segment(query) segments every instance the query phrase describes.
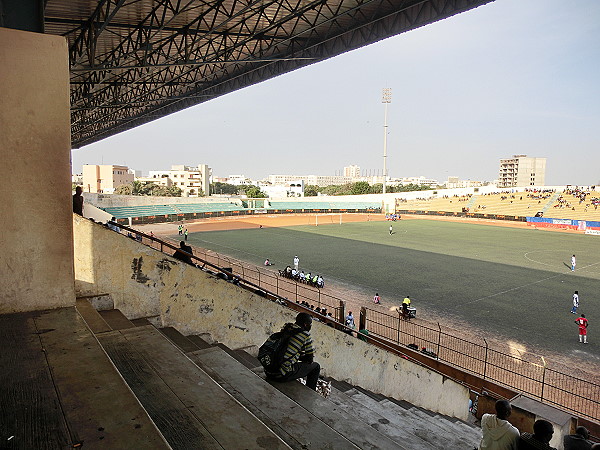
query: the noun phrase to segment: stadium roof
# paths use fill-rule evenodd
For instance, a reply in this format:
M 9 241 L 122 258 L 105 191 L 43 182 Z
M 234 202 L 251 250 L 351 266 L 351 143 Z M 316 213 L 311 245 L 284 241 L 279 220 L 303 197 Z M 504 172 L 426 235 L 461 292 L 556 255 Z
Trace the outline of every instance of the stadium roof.
M 44 21 L 45 33 L 66 36 L 70 53 L 72 146 L 77 148 L 183 109 L 270 78 L 479 6 L 493 0 L 186 0 L 45 0 Z

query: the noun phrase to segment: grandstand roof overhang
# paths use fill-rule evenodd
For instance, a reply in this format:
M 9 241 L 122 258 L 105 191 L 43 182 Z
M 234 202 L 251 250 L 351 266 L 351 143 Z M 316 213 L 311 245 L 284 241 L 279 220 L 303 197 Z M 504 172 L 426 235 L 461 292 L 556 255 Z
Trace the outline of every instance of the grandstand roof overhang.
M 270 78 L 485 4 L 492 0 L 178 0 L 45 0 L 44 33 L 66 36 L 68 40 L 70 60 L 72 146 L 77 148 L 175 112 Z

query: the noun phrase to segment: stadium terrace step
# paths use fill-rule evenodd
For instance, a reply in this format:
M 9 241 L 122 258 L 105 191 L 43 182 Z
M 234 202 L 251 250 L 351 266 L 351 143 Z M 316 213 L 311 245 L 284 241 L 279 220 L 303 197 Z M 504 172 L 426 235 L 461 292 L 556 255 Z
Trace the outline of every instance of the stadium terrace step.
M 173 449 L 240 449 L 281 449 L 289 447 L 253 415 L 241 405 L 152 326 L 144 326 L 103 333 L 97 337 L 121 374 Z
M 383 416 L 376 411 L 367 407 L 333 387 L 332 381 L 332 390 L 328 400 L 339 407 L 341 409 L 353 414 L 355 418 L 362 421 L 389 438 L 411 450 L 434 450 L 435 447 L 411 433 L 412 429 L 410 422 L 404 421 L 400 427 Z
M 151 325 L 150 321 L 146 318 L 141 318 L 137 319 L 132 319 L 131 322 L 133 324 L 137 327 L 138 326 L 144 326 Z
M 333 429 L 362 449 L 415 449 L 397 440 L 393 440 L 369 424 L 357 419 L 355 413 L 342 408 L 308 388 L 299 382 L 290 382 L 286 383 L 271 383 L 275 387 Z
M 112 331 L 112 329 L 100 314 L 96 310 L 92 305 L 89 300 L 82 298 L 76 298 L 76 308 L 78 312 L 85 321 L 90 329 L 94 334 L 102 333 L 103 332 Z
M 135 328 L 135 326 L 120 310 L 116 309 L 111 309 L 113 310 L 99 311 L 99 313 L 109 326 L 114 330 L 121 330 L 131 328 Z
M 358 447 L 326 424 L 251 371 L 245 368 L 237 361 L 223 350 L 217 347 L 194 352 L 188 355 L 225 389 L 287 443 L 291 447 L 295 449 L 349 449 Z
M 444 439 L 445 443 L 443 448 L 452 449 L 470 449 L 478 446 L 481 438 L 481 430 L 473 429 L 459 431 L 455 425 L 442 416 L 421 409 L 417 407 L 412 407 L 408 412 L 421 420 L 421 423 L 427 423 L 429 431 Z M 397 413 L 404 409 L 388 400 L 384 400 L 379 403 L 391 411 Z
M 207 341 L 203 339 L 201 335 L 191 335 L 186 337 L 195 344 L 200 350 L 213 347 L 212 346 L 212 345 L 207 342 Z
M 51 449 L 66 449 L 82 445 L 86 448 L 135 449 L 169 449 L 167 444 L 135 397 L 128 388 L 74 307 L 51 310 L 0 316 L 0 397 L 2 401 L 0 424 L 4 448 Z
M 183 335 L 173 327 L 166 327 L 162 328 L 157 328 L 160 332 L 183 352 L 186 353 L 196 351 L 200 349 L 196 344 Z
M 423 416 L 418 408 L 405 409 L 388 400 L 377 401 L 357 390 L 350 390 L 345 393 L 365 407 L 371 409 L 388 420 L 392 426 L 402 427 L 413 435 L 437 449 L 452 450 L 462 450 L 472 448 L 476 446 L 469 442 L 472 439 L 464 439 L 462 435 L 457 435 L 453 432 L 448 433 L 441 429 L 437 424 L 439 417 L 432 417 L 429 413 Z

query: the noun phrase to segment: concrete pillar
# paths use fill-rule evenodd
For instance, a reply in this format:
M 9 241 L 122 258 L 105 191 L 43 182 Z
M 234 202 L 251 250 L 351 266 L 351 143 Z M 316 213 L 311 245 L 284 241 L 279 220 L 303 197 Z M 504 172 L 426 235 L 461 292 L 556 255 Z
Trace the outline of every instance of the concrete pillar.
M 70 171 L 69 73 L 67 41 L 61 37 L 4 28 L 0 28 L 0 300 L 0 313 L 31 311 L 74 305 L 73 234 Z

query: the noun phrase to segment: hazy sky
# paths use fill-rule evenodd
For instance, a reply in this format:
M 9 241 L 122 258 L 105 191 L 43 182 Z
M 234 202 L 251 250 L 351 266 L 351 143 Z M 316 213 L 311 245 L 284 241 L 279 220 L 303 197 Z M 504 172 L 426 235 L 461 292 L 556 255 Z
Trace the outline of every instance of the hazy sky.
M 391 87 L 394 95 L 388 113 L 388 172 L 391 177 L 424 176 L 444 181 L 450 176 L 476 180 L 494 180 L 498 177 L 499 159 L 518 154 L 547 158 L 546 184 L 600 184 L 600 0 L 498 0 L 485 6 L 232 93 L 102 141 L 73 151 L 73 171 L 80 174 L 83 164 L 123 164 L 144 172 L 169 169 L 172 164 L 208 164 L 216 177 L 240 174 L 257 179 L 273 174 L 332 175 L 351 164 L 360 165 L 362 172 L 382 170 L 384 105 L 380 102 L 382 88 Z

